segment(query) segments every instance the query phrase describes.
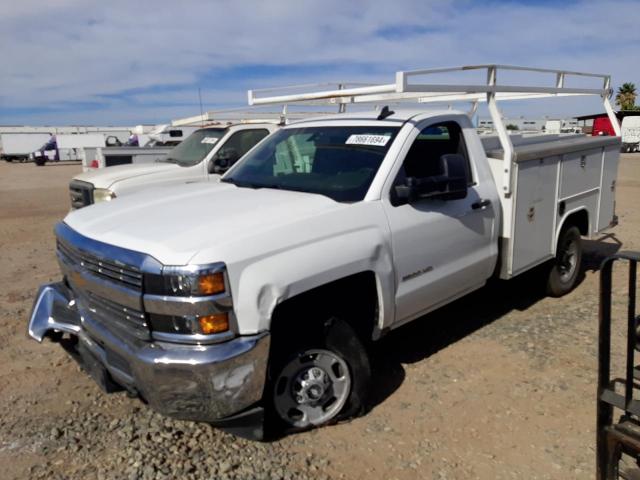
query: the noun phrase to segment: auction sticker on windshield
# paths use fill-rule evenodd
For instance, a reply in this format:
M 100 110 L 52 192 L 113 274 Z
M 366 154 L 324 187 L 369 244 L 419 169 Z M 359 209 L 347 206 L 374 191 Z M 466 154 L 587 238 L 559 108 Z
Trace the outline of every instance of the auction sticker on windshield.
M 351 134 L 347 139 L 345 143 L 347 144 L 358 145 L 381 146 L 385 146 L 391 137 L 388 135 L 357 134 Z
M 201 143 L 206 144 L 215 144 L 219 139 L 215 137 L 204 137 L 201 141 Z

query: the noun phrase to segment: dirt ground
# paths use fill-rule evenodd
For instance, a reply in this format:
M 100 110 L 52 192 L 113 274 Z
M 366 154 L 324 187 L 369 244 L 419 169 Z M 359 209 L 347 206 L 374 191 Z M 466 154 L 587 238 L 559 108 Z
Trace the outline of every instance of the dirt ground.
M 39 168 L 31 164 L 0 163 L 0 478 L 241 478 L 454 479 L 587 479 L 595 477 L 595 404 L 597 363 L 598 265 L 602 257 L 619 249 L 640 249 L 640 221 L 635 210 L 640 197 L 640 154 L 623 155 L 619 173 L 616 208 L 621 222 L 610 237 L 586 242 L 585 277 L 578 289 L 562 299 L 543 298 L 538 292 L 536 275 L 527 275 L 511 282 L 498 282 L 388 335 L 376 349 L 373 407 L 366 415 L 343 424 L 290 436 L 267 445 L 240 439 L 203 425 L 166 419 L 150 411 L 141 402 L 121 394 L 104 395 L 59 346 L 48 342 L 40 344 L 26 338 L 26 321 L 38 285 L 58 279 L 52 228 L 68 211 L 67 183 L 81 168 L 76 164 L 54 164 Z M 624 340 L 621 334 L 614 335 L 614 350 L 619 355 Z M 625 307 L 622 296 L 613 304 L 617 313 Z

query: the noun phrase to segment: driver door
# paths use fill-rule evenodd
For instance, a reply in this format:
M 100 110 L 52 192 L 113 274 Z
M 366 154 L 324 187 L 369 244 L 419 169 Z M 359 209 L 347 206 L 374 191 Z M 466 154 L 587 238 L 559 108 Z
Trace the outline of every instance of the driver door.
M 484 190 L 492 186 L 476 184 L 473 179 L 462 129 L 456 122 L 444 122 L 423 127 L 406 154 L 403 164 L 392 186 L 390 202 L 384 202 L 391 231 L 396 280 L 396 320 L 402 322 L 414 318 L 482 285 L 491 274 L 494 266 L 495 252 L 492 241 L 495 218 L 494 206 L 489 200 L 491 193 Z M 395 185 L 406 184 L 406 177 L 425 178 L 442 174 L 438 169 L 440 165 L 439 158 L 444 154 L 457 154 L 465 156 L 467 160 L 469 180 L 466 197 L 461 199 L 419 198 L 409 202 L 400 200 L 394 196 Z

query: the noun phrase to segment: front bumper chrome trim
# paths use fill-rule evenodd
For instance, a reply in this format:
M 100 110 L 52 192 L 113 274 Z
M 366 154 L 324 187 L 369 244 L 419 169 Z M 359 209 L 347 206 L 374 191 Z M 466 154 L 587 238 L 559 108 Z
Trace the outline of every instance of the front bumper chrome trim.
M 271 336 L 266 332 L 254 335 L 241 336 L 225 342 L 212 345 L 180 345 L 157 341 L 152 342 L 121 336 L 93 318 L 92 313 L 81 307 L 82 303 L 75 303 L 73 292 L 63 282 L 41 286 L 29 319 L 28 333 L 30 337 L 40 342 L 50 331 L 62 331 L 76 336 L 81 347 L 89 351 L 117 383 L 131 391 L 136 391 L 156 410 L 163 414 L 181 419 L 210 422 L 230 416 L 260 401 L 264 389 Z
M 188 334 L 170 333 L 154 331 L 152 334 L 152 338 L 158 341 L 161 341 L 173 343 L 199 345 L 207 345 L 221 343 L 230 340 L 236 336 L 234 332 L 228 331 L 221 333 L 204 335 L 206 334 Z
M 80 332 L 81 328 L 76 310 L 75 301 L 71 295 L 69 290 L 60 283 L 41 285 L 38 291 L 37 296 L 31 311 L 28 332 L 29 336 L 40 343 L 49 331 L 57 331 L 69 333 L 77 335 Z

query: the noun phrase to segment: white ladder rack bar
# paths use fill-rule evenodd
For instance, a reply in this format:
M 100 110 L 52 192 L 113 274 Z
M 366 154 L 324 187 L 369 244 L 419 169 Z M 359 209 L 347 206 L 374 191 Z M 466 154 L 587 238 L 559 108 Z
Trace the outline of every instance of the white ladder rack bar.
M 269 111 L 249 110 L 245 107 L 238 109 L 233 109 L 209 111 L 193 116 L 172 120 L 172 126 L 180 126 L 206 124 L 205 126 L 213 126 L 216 124 L 242 124 L 265 123 L 284 123 L 292 120 L 303 119 L 312 116 L 320 116 L 324 115 L 335 114 L 335 112 L 319 111 L 312 111 L 288 112 L 285 107 L 280 111 Z
M 255 90 L 248 90 L 248 105 L 266 105 L 295 103 L 328 104 L 372 103 L 408 101 L 426 103 L 467 101 L 474 102 L 487 102 L 490 114 L 504 153 L 504 167 L 503 194 L 509 198 L 512 188 L 511 169 L 514 153 L 513 146 L 497 104 L 498 101 L 531 99 L 587 95 L 600 96 L 617 137 L 621 135 L 620 127 L 609 99 L 612 93 L 610 75 L 552 69 L 506 65 L 490 64 L 470 66 L 437 68 L 396 72 L 395 83 L 347 87 L 340 85 L 338 89 L 334 89 L 284 94 L 273 96 L 257 96 L 258 92 L 262 93 L 280 91 L 286 88 Z M 445 73 L 455 73 L 486 70 L 486 83 L 461 85 L 453 84 L 445 84 L 413 83 L 416 77 Z M 528 85 L 503 85 L 498 83 L 498 71 L 509 71 L 542 74 L 554 74 L 553 82 L 550 86 Z M 566 87 L 567 77 L 584 77 L 602 80 L 601 88 L 588 88 Z M 326 84 L 309 85 L 309 87 L 326 87 Z

